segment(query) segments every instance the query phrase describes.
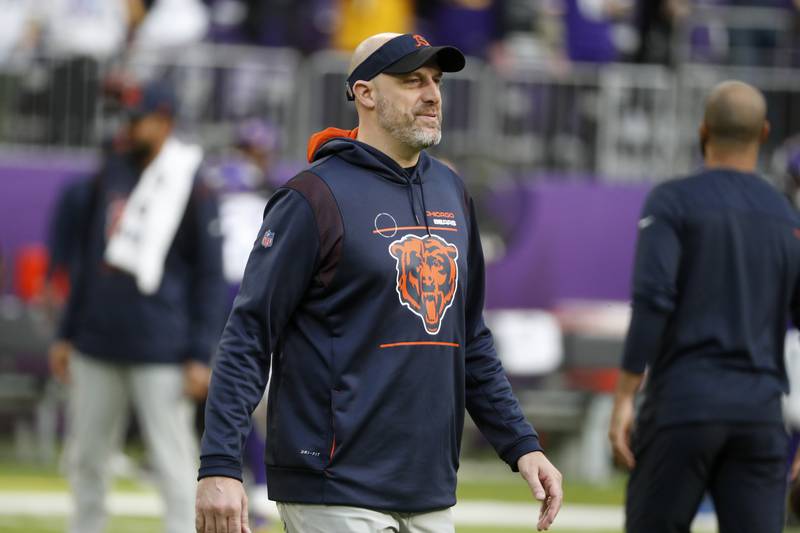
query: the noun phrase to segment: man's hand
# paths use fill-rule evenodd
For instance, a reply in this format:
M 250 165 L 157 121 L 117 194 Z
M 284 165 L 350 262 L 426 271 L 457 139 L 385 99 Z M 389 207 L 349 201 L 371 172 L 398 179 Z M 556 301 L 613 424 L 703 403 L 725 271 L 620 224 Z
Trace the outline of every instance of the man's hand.
M 791 481 L 795 482 L 798 480 L 798 476 L 800 476 L 800 448 L 798 448 L 792 463 L 790 474 Z
M 56 340 L 50 346 L 48 355 L 50 371 L 57 380 L 63 383 L 69 383 L 69 364 L 73 348 L 70 342 L 63 340 Z
M 634 400 L 636 393 L 639 389 L 643 380 L 643 374 L 636 374 L 622 370 L 619 377 L 615 394 L 614 403 L 608 435 L 612 446 L 614 457 L 617 462 L 628 469 L 633 469 L 635 465 L 635 459 L 630 447 L 630 438 L 634 420 Z
M 187 396 L 197 401 L 202 401 L 207 397 L 210 380 L 210 369 L 206 364 L 195 361 L 187 361 L 184 366 L 184 391 Z
M 630 447 L 630 436 L 634 418 L 634 406 L 633 398 L 617 398 L 615 401 L 610 423 L 609 436 L 615 460 L 619 464 L 630 470 L 635 466 L 635 459 Z
M 542 502 L 539 519 L 537 526 L 538 531 L 547 530 L 553 523 L 561 507 L 563 498 L 562 483 L 562 475 L 549 461 L 542 452 L 531 452 L 521 457 L 517 464 L 519 471 L 528 484 L 535 498 Z
M 248 513 L 248 503 L 243 484 L 238 480 L 230 477 L 206 477 L 199 481 L 196 498 L 196 533 L 250 533 Z

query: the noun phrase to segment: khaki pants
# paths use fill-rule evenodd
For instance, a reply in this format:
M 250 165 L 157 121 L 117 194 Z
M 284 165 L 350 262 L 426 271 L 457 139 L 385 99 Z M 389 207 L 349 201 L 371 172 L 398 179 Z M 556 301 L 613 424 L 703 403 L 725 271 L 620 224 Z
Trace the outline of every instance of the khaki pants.
M 71 379 L 69 413 L 70 426 L 65 455 L 75 508 L 69 528 L 70 533 L 99 533 L 105 529 L 106 519 L 105 499 L 109 484 L 109 459 L 120 446 L 130 404 L 135 409 L 151 461 L 156 468 L 161 494 L 165 505 L 164 530 L 168 533 L 186 533 L 194 531 L 194 508 L 197 448 L 193 425 L 194 405 L 183 393 L 183 370 L 180 364 L 115 365 L 74 352 L 70 364 Z
M 452 509 L 420 513 L 406 513 L 384 512 L 355 507 L 277 503 L 286 533 L 455 533 Z

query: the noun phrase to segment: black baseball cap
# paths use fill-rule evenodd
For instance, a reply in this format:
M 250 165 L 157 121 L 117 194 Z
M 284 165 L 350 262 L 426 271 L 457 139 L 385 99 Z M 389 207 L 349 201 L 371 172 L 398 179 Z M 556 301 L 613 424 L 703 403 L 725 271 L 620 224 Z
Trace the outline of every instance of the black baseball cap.
M 425 38 L 417 34 L 403 34 L 388 41 L 376 50 L 353 70 L 346 82 L 347 98 L 351 101 L 355 99 L 352 89 L 355 83 L 360 80 L 369 81 L 379 74 L 402 74 L 411 72 L 421 67 L 434 58 L 443 72 L 457 72 L 464 68 L 466 61 L 464 55 L 458 48 L 451 46 L 431 46 Z

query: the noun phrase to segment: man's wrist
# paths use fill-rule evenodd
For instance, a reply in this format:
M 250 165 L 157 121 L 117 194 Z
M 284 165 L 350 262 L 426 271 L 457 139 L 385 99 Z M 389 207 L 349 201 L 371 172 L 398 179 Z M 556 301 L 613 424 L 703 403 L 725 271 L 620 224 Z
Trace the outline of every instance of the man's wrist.
M 517 471 L 520 458 L 532 452 L 541 451 L 543 450 L 537 436 L 534 434 L 519 440 L 510 448 L 501 454 L 501 458 L 506 462 L 513 471 Z
M 622 369 L 619 375 L 616 389 L 614 395 L 615 402 L 624 402 L 633 400 L 640 387 L 644 377 L 644 373 L 633 373 Z
M 621 391 L 617 390 L 614 394 L 614 399 L 615 403 L 621 403 L 631 401 L 633 401 L 635 397 L 635 393 L 632 393 L 628 391 Z
M 525 468 L 523 463 L 536 458 L 537 454 L 544 456 L 544 452 L 541 450 L 537 450 L 535 451 L 527 452 L 518 459 L 517 464 L 518 469 L 521 471 Z

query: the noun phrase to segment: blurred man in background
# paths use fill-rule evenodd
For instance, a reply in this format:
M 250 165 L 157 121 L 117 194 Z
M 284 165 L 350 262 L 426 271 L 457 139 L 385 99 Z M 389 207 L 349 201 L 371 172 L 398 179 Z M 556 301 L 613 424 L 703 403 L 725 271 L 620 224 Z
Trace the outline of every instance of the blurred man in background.
M 211 192 L 195 178 L 203 155 L 199 147 L 181 142 L 172 135 L 176 100 L 169 87 L 152 83 L 130 104 L 129 150 L 121 156 L 112 151 L 94 182 L 87 208 L 71 214 L 86 220 L 74 227 L 85 229 L 73 246 L 80 250 L 79 265 L 55 345 L 50 354 L 51 369 L 57 378 L 70 384 L 69 434 L 66 450 L 68 474 L 76 508 L 69 530 L 75 533 L 102 532 L 106 516 L 104 505 L 109 479 L 109 457 L 120 444 L 129 404 L 133 402 L 150 456 L 157 471 L 166 508 L 165 526 L 167 533 L 184 533 L 192 530 L 196 439 L 193 430 L 193 400 L 205 397 L 209 376 L 208 362 L 223 319 L 224 307 L 220 240 L 216 204 Z
M 783 176 L 782 190 L 790 202 L 796 209 L 800 211 L 800 136 L 789 138 L 783 145 L 774 155 L 779 155 L 783 163 L 777 171 Z
M 220 206 L 220 224 L 223 237 L 223 262 L 226 282 L 237 289 L 242 279 L 253 238 L 252 231 L 253 224 L 260 224 L 266 204 L 272 192 L 272 182 L 279 131 L 258 119 L 252 118 L 243 121 L 237 125 L 232 149 L 206 171 L 206 181 L 218 194 Z
M 241 481 L 242 444 L 250 428 L 250 416 L 262 395 L 271 371 L 266 462 L 270 497 L 276 501 L 288 531 L 296 533 L 397 531 L 407 533 L 452 533 L 456 478 L 465 408 L 507 464 L 522 474 L 541 506 L 538 528 L 549 529 L 561 505 L 561 475 L 543 454 L 537 434 L 524 418 L 495 351 L 492 336 L 483 321 L 484 263 L 472 201 L 459 177 L 424 151 L 441 140 L 441 75 L 463 69 L 465 57 L 454 47 L 433 47 L 419 35 L 378 34 L 360 43 L 353 55 L 347 89 L 359 115 L 359 128 L 351 131 L 330 128 L 311 137 L 308 154 L 311 167 L 288 182 L 271 199 L 220 345 L 207 406 L 197 498 L 197 533 L 248 533 L 247 501 Z
M 786 483 L 787 436 L 782 421 L 781 398 L 788 388 L 783 349 L 788 317 L 800 325 L 800 220 L 787 200 L 756 172 L 759 150 L 769 131 L 764 95 L 749 85 L 736 81 L 719 84 L 710 94 L 699 134 L 706 167 L 694 176 L 661 184 L 650 193 L 640 220 L 633 286 L 633 316 L 628 333 L 609 434 L 617 460 L 632 470 L 628 488 L 626 511 L 628 533 L 688 532 L 705 490 L 711 492 L 722 533 L 741 532 L 777 533 L 783 530 Z M 633 431 L 634 398 L 648 366 L 646 395 Z
M 207 171 L 207 182 L 218 192 L 220 207 L 220 226 L 223 237 L 223 261 L 225 278 L 229 290 L 228 311 L 241 284 L 253 239 L 252 228 L 261 224 L 265 206 L 272 193 L 273 174 L 277 155 L 279 131 L 258 118 L 250 118 L 239 123 L 234 134 L 233 150 Z M 268 504 L 265 465 L 264 465 L 266 429 L 266 395 L 253 413 L 253 428 L 246 440 L 245 450 L 251 483 L 248 487 L 251 501 L 257 498 L 262 505 L 251 505 L 252 523 L 258 531 L 263 531 L 267 525 L 265 510 Z

